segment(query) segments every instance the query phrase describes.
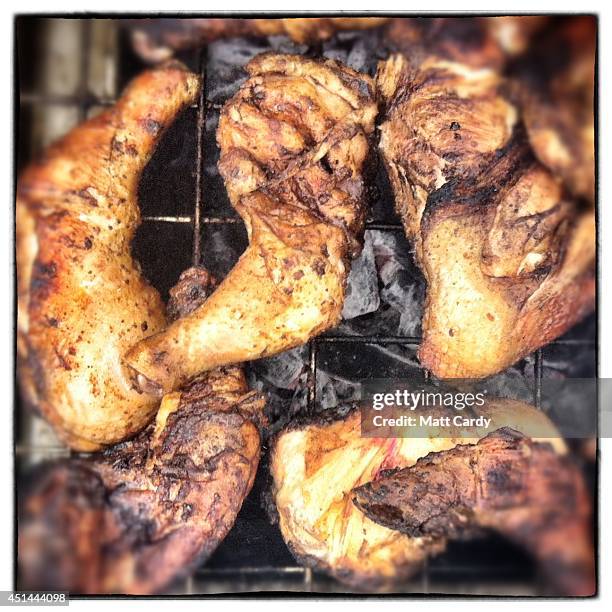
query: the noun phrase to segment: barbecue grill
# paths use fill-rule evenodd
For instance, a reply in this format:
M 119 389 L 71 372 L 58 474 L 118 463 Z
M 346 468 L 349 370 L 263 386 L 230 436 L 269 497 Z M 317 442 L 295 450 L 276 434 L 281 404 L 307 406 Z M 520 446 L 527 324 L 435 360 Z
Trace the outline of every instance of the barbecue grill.
M 201 263 L 220 278 L 229 271 L 247 244 L 244 226 L 231 207 L 216 167 L 218 153 L 214 137 L 221 106 L 244 78 L 241 68 L 253 55 L 270 49 L 336 57 L 360 70 L 372 73 L 385 45 L 378 31 L 340 34 L 314 49 L 296 45 L 283 38 L 221 40 L 200 50 L 180 55 L 180 59 L 202 75 L 204 84 L 197 105 L 189 109 L 169 131 L 143 176 L 140 199 L 143 220 L 132 248 L 146 275 L 165 297 L 183 269 Z M 250 384 L 271 394 L 268 409 L 272 431 L 276 431 L 295 414 L 324 410 L 359 397 L 359 381 L 366 378 L 429 377 L 416 361 L 424 281 L 411 260 L 410 249 L 394 211 L 384 169 L 378 168 L 371 195 L 372 205 L 366 228 L 366 245 L 351 274 L 344 320 L 339 327 L 288 353 L 247 365 Z M 125 83 L 144 67 L 132 52 L 120 20 L 80 19 L 48 19 L 20 17 L 17 21 L 17 66 L 19 81 L 18 168 L 50 141 L 113 102 Z M 264 455 L 257 479 L 230 534 L 213 555 L 192 577 L 176 583 L 169 594 L 178 595 L 263 592 L 348 593 L 348 589 L 330 578 L 297 564 L 285 545 L 269 509 L 267 459 Z M 528 595 L 545 593 L 529 558 L 502 539 L 490 536 L 469 542 L 450 544 L 447 553 L 429 561 L 420 574 L 400 587 L 398 592 L 423 594 Z M 500 385 L 541 408 L 541 384 L 544 377 L 595 377 L 596 323 L 594 315 L 559 339 L 496 377 Z M 36 463 L 68 454 L 43 421 L 17 407 L 17 462 L 19 474 Z

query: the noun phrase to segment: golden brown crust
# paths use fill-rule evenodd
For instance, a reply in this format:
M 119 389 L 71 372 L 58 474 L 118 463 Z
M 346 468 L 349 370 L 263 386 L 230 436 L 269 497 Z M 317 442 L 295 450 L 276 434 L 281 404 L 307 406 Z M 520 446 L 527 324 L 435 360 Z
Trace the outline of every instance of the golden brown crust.
M 409 468 L 389 471 L 374 481 L 359 487 L 353 492 L 353 501 L 369 518 L 391 529 L 396 529 L 413 537 L 438 537 L 463 538 L 484 529 L 497 531 L 531 553 L 539 563 L 548 579 L 562 595 L 587 596 L 595 594 L 595 578 L 592 518 L 589 497 L 583 477 L 577 465 L 567 456 L 560 456 L 547 444 L 535 443 L 512 429 L 504 428 L 493 432 L 474 445 L 463 445 L 443 452 L 431 453 Z
M 377 438 L 362 436 L 360 413 L 355 410 L 343 417 L 329 422 L 320 419 L 309 423 L 293 423 L 277 436 L 272 448 L 271 471 L 274 481 L 273 493 L 278 511 L 280 529 L 288 546 L 299 561 L 330 574 L 351 587 L 364 590 L 386 590 L 419 571 L 428 556 L 445 550 L 445 539 L 433 537 L 413 538 L 377 524 L 365 516 L 351 501 L 351 490 L 375 478 L 381 470 L 410 466 L 428 453 L 446 450 L 460 444 L 475 443 L 485 432 L 475 429 L 465 431 L 458 427 L 443 432 L 433 427 L 429 437 Z M 493 427 L 509 426 L 519 430 L 537 431 L 550 440 L 558 452 L 564 452 L 564 445 L 557 430 L 543 413 L 521 402 L 492 398 L 478 413 L 492 419 Z M 453 409 L 441 409 L 435 416 L 449 416 Z
M 121 354 L 136 341 L 161 329 L 165 323 L 164 306 L 158 294 L 145 280 L 130 253 L 130 242 L 140 220 L 137 198 L 138 179 L 163 132 L 181 110 L 194 101 L 198 90 L 198 78 L 176 63 L 140 74 L 113 108 L 79 126 L 45 152 L 42 159 L 25 170 L 18 183 L 17 204 L 18 336 L 21 385 L 26 402 L 36 407 L 68 444 L 78 450 L 91 450 L 120 440 L 142 429 L 154 414 L 157 398 L 144 395 L 133 387 L 128 370 L 121 365 Z
M 221 151 L 219 166 L 232 203 L 245 222 L 250 244 L 240 260 L 205 304 L 170 327 L 133 347 L 125 358 L 136 371 L 168 392 L 196 373 L 221 365 L 256 359 L 295 347 L 336 324 L 340 318 L 351 257 L 359 251 L 365 214 L 365 193 L 363 176 L 376 110 L 371 79 L 330 60 L 320 61 L 289 55 L 263 54 L 251 61 L 247 67 L 250 77 L 223 109 L 217 135 Z
M 517 109 L 500 93 L 501 82 L 496 72 L 430 56 L 417 66 L 399 54 L 382 63 L 376 80 L 387 109 L 381 132 L 380 148 L 394 189 L 396 205 L 409 238 L 414 241 L 417 260 L 429 285 L 423 324 L 424 338 L 418 354 L 422 363 L 437 376 L 449 378 L 483 377 L 500 371 L 561 334 L 594 307 L 595 228 L 593 211 L 582 211 L 576 203 L 566 197 L 557 180 L 534 159 L 518 121 Z
M 362 30 L 380 26 L 386 22 L 386 18 L 367 17 L 363 18 L 317 18 L 243 19 L 237 18 L 179 19 L 152 19 L 132 20 L 130 24 L 134 49 L 143 60 L 154 63 L 170 58 L 174 52 L 202 46 L 220 38 L 240 36 L 264 36 L 285 34 L 298 43 L 312 43 L 329 39 L 338 31 L 349 30 Z

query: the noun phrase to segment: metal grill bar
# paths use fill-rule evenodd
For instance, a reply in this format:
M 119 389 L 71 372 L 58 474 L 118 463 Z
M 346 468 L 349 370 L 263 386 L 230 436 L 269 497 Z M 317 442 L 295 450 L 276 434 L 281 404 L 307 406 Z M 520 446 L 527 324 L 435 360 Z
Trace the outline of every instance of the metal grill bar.
M 140 220 L 143 222 L 156 222 L 179 223 L 187 223 L 191 224 L 193 222 L 193 218 L 190 216 L 145 216 Z
M 534 355 L 534 403 L 537 408 L 541 410 L 542 408 L 541 396 L 542 384 L 542 377 L 543 365 L 542 350 L 538 349 Z
M 420 344 L 422 340 L 421 336 L 383 335 L 364 335 L 360 336 L 354 335 L 339 335 L 325 334 L 316 338 L 316 341 L 322 343 L 357 343 L 380 344 Z M 595 346 L 595 341 L 587 339 L 558 339 L 550 342 L 547 346 Z M 526 357 L 536 360 L 538 355 L 540 360 L 539 367 L 542 368 L 542 357 L 541 353 L 542 349 L 539 349 L 534 353 Z
M 241 224 L 242 220 L 238 218 L 226 217 L 201 216 L 199 222 L 200 224 L 232 225 Z M 402 225 L 398 223 L 388 223 L 370 222 L 365 224 L 365 230 L 392 231 L 403 231 Z M 191 217 L 179 216 L 180 217 L 165 216 L 161 217 L 151 216 L 143 216 L 142 221 L 158 221 L 177 222 L 182 223 L 191 221 Z M 202 145 L 203 139 L 199 138 L 199 145 Z
M 199 265 L 201 258 L 201 211 L 204 205 L 202 201 L 204 164 L 203 153 L 203 144 L 208 106 L 206 102 L 206 65 L 207 55 L 205 47 L 200 53 L 198 58 L 201 81 L 201 88 L 198 103 L 197 115 L 196 166 L 196 187 L 194 207 L 193 228 L 193 265 Z

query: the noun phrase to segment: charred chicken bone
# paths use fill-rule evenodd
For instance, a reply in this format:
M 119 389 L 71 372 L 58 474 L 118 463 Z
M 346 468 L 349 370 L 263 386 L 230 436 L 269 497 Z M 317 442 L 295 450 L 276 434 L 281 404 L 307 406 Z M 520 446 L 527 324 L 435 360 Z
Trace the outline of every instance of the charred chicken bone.
M 232 203 L 245 222 L 250 244 L 242 257 L 206 303 L 189 315 L 132 348 L 126 356 L 127 363 L 145 379 L 169 392 L 203 369 L 270 356 L 299 345 L 336 324 L 340 319 L 351 258 L 359 252 L 365 216 L 365 189 L 363 176 L 377 109 L 370 79 L 332 60 L 312 60 L 299 56 L 262 54 L 247 64 L 249 78 L 223 109 L 217 135 L 221 153 L 219 165 Z
M 458 538 L 482 529 L 495 530 L 530 552 L 539 563 L 547 577 L 562 595 L 593 595 L 595 590 L 593 535 L 590 503 L 583 476 L 569 457 L 556 454 L 549 444 L 536 442 L 511 429 L 504 428 L 492 433 L 474 445 L 465 445 L 441 452 L 432 452 L 410 467 L 382 474 L 374 481 L 358 487 L 352 493 L 353 502 L 372 520 L 412 537 Z
M 173 579 L 186 574 L 207 558 L 228 533 L 253 483 L 260 456 L 260 427 L 263 421 L 263 398 L 248 391 L 242 369 L 238 366 L 217 369 L 193 379 L 181 391 L 164 396 L 154 423 L 133 439 L 86 458 L 66 460 L 48 467 L 37 479 L 30 494 L 24 499 L 19 524 L 19 564 L 24 588 L 64 590 L 74 593 L 156 593 L 168 586 Z M 205 271 L 193 268 L 184 273 L 170 300 L 169 312 L 186 313 L 209 293 L 212 280 Z
M 130 252 L 130 243 L 141 219 L 136 195 L 140 176 L 165 130 L 183 109 L 196 99 L 200 79 L 175 62 L 138 75 L 113 107 L 79 126 L 45 152 L 41 159 L 27 168 L 18 181 L 16 215 L 18 298 L 18 345 L 19 375 L 23 399 L 45 417 L 64 441 L 76 450 L 90 451 L 121 440 L 141 430 L 153 416 L 160 400 L 134 388 L 131 371 L 120 363 L 123 354 L 133 343 L 165 327 L 164 306 L 157 292 L 146 282 Z
M 519 123 L 517 108 L 500 93 L 501 80 L 493 69 L 458 61 L 459 52 L 453 47 L 453 59 L 429 53 L 393 56 L 379 66 L 377 85 L 385 107 L 380 146 L 394 192 L 396 205 L 408 237 L 414 242 L 417 262 L 427 279 L 428 289 L 423 325 L 423 342 L 418 352 L 422 364 L 440 378 L 481 377 L 496 373 L 565 332 L 594 307 L 595 224 L 593 210 L 582 211 L 545 167 L 535 159 Z

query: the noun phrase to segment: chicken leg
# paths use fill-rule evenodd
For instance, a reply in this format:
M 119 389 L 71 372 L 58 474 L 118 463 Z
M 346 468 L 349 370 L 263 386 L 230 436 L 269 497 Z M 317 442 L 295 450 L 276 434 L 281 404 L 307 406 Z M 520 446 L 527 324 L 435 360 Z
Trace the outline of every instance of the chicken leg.
M 201 370 L 266 357 L 297 346 L 336 324 L 340 319 L 350 261 L 359 251 L 365 215 L 364 171 L 377 110 L 370 79 L 331 60 L 318 61 L 296 56 L 264 54 L 248 63 L 249 79 L 223 109 L 217 136 L 221 151 L 219 166 L 232 203 L 246 224 L 250 245 L 213 295 L 199 309 L 130 349 L 125 360 L 137 372 L 141 387 L 171 391 Z
M 142 393 L 131 383 L 132 372 L 121 363 L 122 354 L 139 339 L 161 330 L 166 323 L 163 303 L 156 290 L 148 284 L 130 253 L 130 242 L 140 222 L 137 194 L 139 178 L 167 126 L 197 97 L 199 79 L 175 62 L 141 74 L 132 83 L 114 107 L 79 126 L 45 152 L 41 160 L 27 168 L 18 181 L 16 216 L 18 295 L 18 350 L 20 383 L 24 401 L 39 410 L 65 442 L 77 450 L 92 450 L 121 440 L 141 430 L 154 415 L 160 398 Z
M 595 591 L 593 532 L 589 499 L 584 480 L 577 466 L 566 456 L 557 455 L 548 444 L 536 443 L 512 429 L 504 428 L 491 433 L 476 444 L 459 446 L 450 450 L 428 454 L 413 466 L 383 474 L 376 480 L 354 489 L 353 501 L 370 519 L 415 538 L 430 537 L 458 538 L 483 529 L 497 531 L 533 554 L 559 593 L 565 595 L 592 595 Z

